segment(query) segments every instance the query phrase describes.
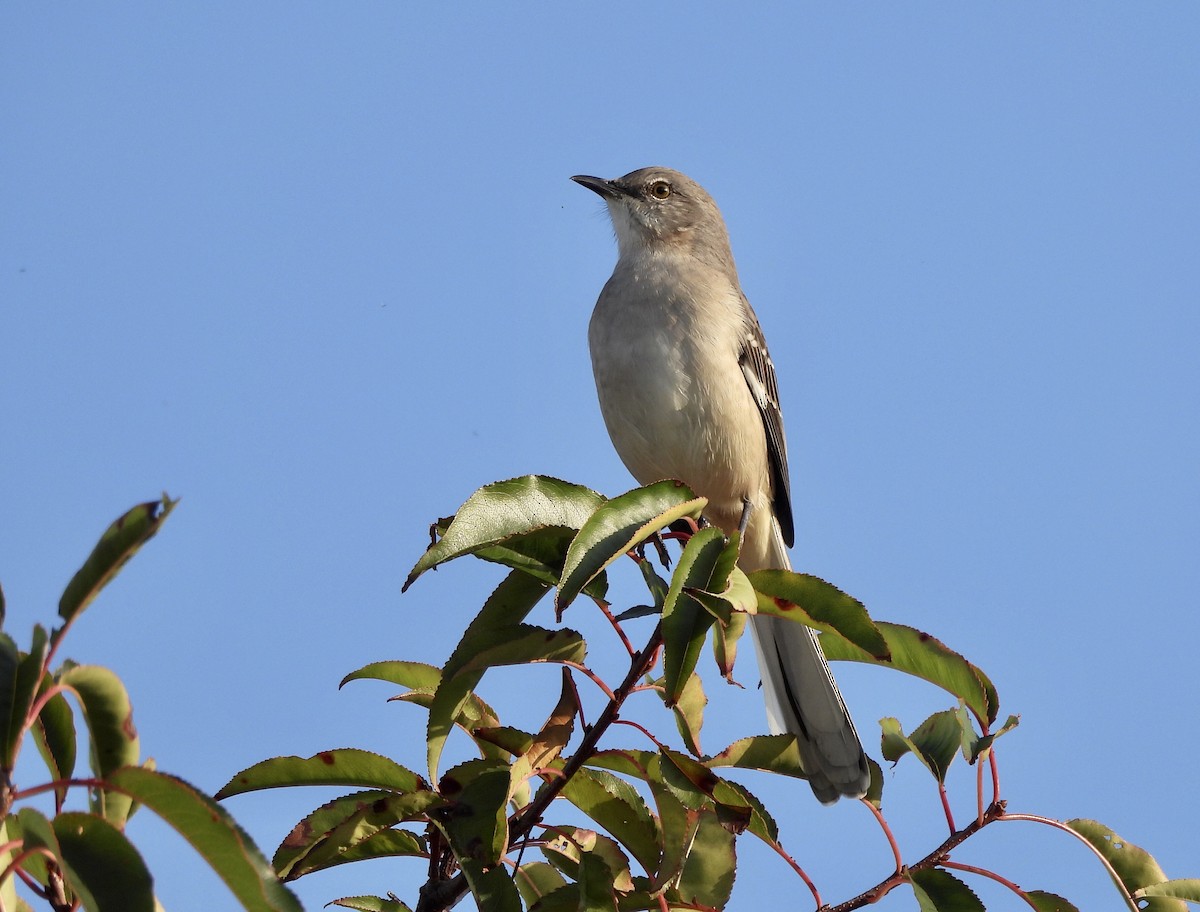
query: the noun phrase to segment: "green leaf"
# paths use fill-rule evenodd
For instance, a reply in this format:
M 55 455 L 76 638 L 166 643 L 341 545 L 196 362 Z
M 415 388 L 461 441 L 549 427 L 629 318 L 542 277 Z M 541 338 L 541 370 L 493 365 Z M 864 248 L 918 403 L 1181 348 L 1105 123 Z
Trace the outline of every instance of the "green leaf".
M 6 870 L 15 858 L 16 854 L 21 848 L 21 832 L 16 813 L 11 813 L 0 820 L 0 846 L 12 844 L 8 849 L 0 850 L 0 871 Z M 16 888 L 17 876 L 8 876 L 0 884 L 0 909 L 17 909 L 17 899 Z M 31 861 L 37 856 L 28 856 L 26 861 Z M 28 871 L 29 865 L 25 863 L 22 867 Z
M 60 636 L 141 546 L 155 535 L 177 503 L 164 494 L 161 500 L 139 504 L 113 522 L 103 534 L 89 557 L 68 584 L 60 600 L 59 615 L 64 621 L 63 628 L 56 632 L 56 637 Z
M 0 733 L 4 738 L 4 743 L 0 745 L 0 760 L 6 772 L 11 772 L 15 766 L 15 760 L 18 750 L 12 739 L 11 732 L 24 720 L 24 712 L 19 708 L 17 699 L 18 681 L 18 670 L 21 664 L 22 654 L 13 640 L 6 634 L 0 633 Z
M 400 793 L 428 790 L 429 786 L 420 776 L 384 756 L 360 749 L 346 748 L 320 752 L 308 758 L 293 756 L 277 757 L 262 761 L 235 775 L 215 796 L 219 801 L 238 794 L 270 788 L 319 785 L 375 788 Z
M 1 758 L 7 771 L 17 766 L 17 756 L 25 736 L 25 723 L 38 691 L 41 687 L 48 643 L 46 633 L 41 624 L 36 624 L 28 653 L 20 653 L 16 670 L 11 679 L 11 691 L 3 697 L 8 701 L 8 726 L 4 734 L 4 753 Z M 0 674 L 7 665 L 7 657 L 0 664 Z
M 535 902 L 564 886 L 568 881 L 550 864 L 541 861 L 523 864 L 517 870 L 514 876 L 515 883 L 526 906 L 533 906 Z
M 464 664 L 459 674 L 483 671 L 491 667 L 517 665 L 538 662 L 566 662 L 583 663 L 586 657 L 586 643 L 579 632 L 566 628 L 552 629 L 526 624 L 514 624 L 490 629 L 487 638 L 490 642 L 478 644 L 480 648 Z
M 520 896 L 506 868 L 500 864 L 485 871 L 477 860 L 469 858 L 462 860 L 462 869 L 470 887 L 478 908 L 487 912 L 523 912 Z
M 669 707 L 679 700 L 688 681 L 694 671 L 708 631 L 715 618 L 684 589 L 707 590 L 713 583 L 713 576 L 726 545 L 723 533 L 717 528 L 705 528 L 691 537 L 681 553 L 664 603 L 662 625 L 664 647 L 664 700 Z M 723 588 L 724 580 L 717 583 Z
M 898 720 L 889 717 L 879 721 L 883 730 L 882 751 L 884 758 L 894 763 L 907 751 L 911 751 L 929 770 L 939 782 L 944 783 L 948 769 L 964 740 L 962 725 L 963 720 L 955 710 L 948 710 L 932 714 L 908 736 L 904 735 Z
M 81 665 L 68 668 L 58 674 L 58 683 L 77 697 L 90 733 L 91 743 L 91 765 L 98 778 L 105 779 L 116 769 L 137 764 L 140 756 L 139 740 L 132 716 L 132 708 L 124 685 L 112 671 L 98 666 Z M 117 826 L 123 826 L 132 809 L 132 802 L 125 796 L 101 790 L 94 796 L 98 811 Z
M 473 860 L 486 869 L 497 865 L 507 846 L 508 823 L 505 811 L 511 779 L 509 765 L 501 759 L 478 759 L 464 762 L 447 771 L 439 783 L 438 791 L 449 804 L 431 817 L 445 834 L 459 861 Z
M 302 908 L 293 894 L 280 883 L 270 865 L 247 834 L 238 826 L 223 808 L 206 795 L 182 780 L 163 773 L 138 767 L 127 767 L 116 771 L 108 777 L 109 783 L 152 811 L 174 828 L 207 862 L 232 891 L 247 912 L 302 912 Z
M 1166 881 L 1144 887 L 1135 892 L 1135 900 L 1144 897 L 1170 897 L 1191 902 L 1200 902 L 1200 879 L 1181 879 Z
M 651 769 L 651 774 L 647 779 L 656 806 L 661 827 L 661 854 L 656 868 L 647 868 L 653 875 L 651 885 L 656 892 L 676 884 L 683 871 L 700 822 L 701 809 L 687 806 Z
M 91 814 L 64 812 L 54 817 L 52 824 L 66 867 L 67 878 L 81 898 L 90 895 L 91 901 L 83 904 L 90 912 L 155 912 L 152 878 L 140 855 L 124 835 L 104 818 Z
M 441 671 L 438 667 L 425 663 L 396 660 L 372 662 L 345 676 L 340 683 L 339 688 L 354 680 L 378 680 L 419 690 L 425 690 L 431 693 L 436 689 L 441 679 Z
M 868 756 L 867 760 L 870 777 L 870 783 L 866 794 L 864 798 L 878 810 L 882 810 L 882 795 L 884 784 L 881 766 L 872 758 Z
M 1079 912 L 1078 908 L 1059 895 L 1042 891 L 1027 891 L 1026 896 L 1038 912 Z
M 829 660 L 856 661 L 900 670 L 935 684 L 965 702 L 977 716 L 991 726 L 999 710 L 999 701 L 994 687 L 981 670 L 928 634 L 906 626 L 877 621 L 876 626 L 883 636 L 891 656 L 890 661 L 879 660 L 860 648 L 839 637 L 821 637 L 821 645 Z
M 400 851 L 385 854 L 422 854 L 425 846 L 413 834 L 388 828 L 405 821 L 425 819 L 431 809 L 444 805 L 442 798 L 432 791 L 416 792 L 403 795 L 378 791 L 367 791 L 341 797 L 322 805 L 298 824 L 278 848 L 272 861 L 274 869 L 287 882 L 310 873 L 363 857 L 374 857 L 375 853 L 356 852 L 353 858 L 346 855 L 383 831 L 398 837 L 386 844 Z M 381 840 L 374 848 L 381 849 L 386 843 Z
M 472 664 L 482 652 L 495 656 L 497 647 L 503 650 L 503 644 L 548 590 L 546 584 L 515 570 L 507 576 L 491 594 L 478 614 L 468 626 L 462 638 L 450 656 L 436 686 L 427 723 L 427 763 L 430 777 L 435 778 L 442 751 L 452 728 L 470 699 L 487 666 L 472 668 Z M 535 634 L 533 646 L 537 646 Z
M 363 912 L 411 912 L 410 908 L 405 904 L 397 899 L 391 898 L 385 898 L 366 895 L 362 896 L 344 897 L 333 901 L 329 904 Z
M 890 653 L 885 637 L 869 616 L 861 603 L 818 577 L 785 570 L 759 570 L 748 575 L 757 594 L 757 613 L 803 622 L 821 631 L 835 633 L 877 661 L 886 661 Z
M 1123 839 L 1112 830 L 1096 821 L 1084 819 L 1066 820 L 1066 825 L 1080 836 L 1111 864 L 1124 888 L 1131 894 L 1167 881 L 1166 875 L 1153 857 L 1143 849 Z M 1162 895 L 1146 894 L 1145 902 L 1138 905 L 1145 912 L 1186 912 L 1186 906 L 1183 901 L 1168 894 Z
M 586 585 L 612 562 L 677 519 L 688 516 L 698 519 L 707 501 L 698 497 L 682 483 L 668 480 L 655 483 L 623 494 L 599 506 L 579 531 L 568 551 L 556 600 L 556 609 L 560 615 Z
M 547 528 L 580 529 L 605 499 L 594 491 L 550 477 L 530 475 L 488 485 L 476 491 L 459 509 L 440 540 L 431 546 L 415 565 L 402 587 L 404 591 L 425 571 L 465 554 L 489 550 L 489 559 L 500 560 L 498 546 L 505 542 L 514 551 L 532 560 L 546 563 L 546 556 L 541 550 L 548 542 L 544 540 L 524 551 L 522 547 L 530 542 L 514 546 L 511 539 Z
M 702 754 L 700 736 L 703 723 L 704 710 L 708 702 L 699 674 L 692 674 L 687 679 L 682 692 L 672 708 L 678 730 L 689 751 L 698 756 Z
M 736 851 L 734 835 L 723 826 L 715 813 L 711 811 L 702 811 L 699 818 L 699 824 L 687 855 L 677 889 L 683 901 L 713 908 L 724 908 L 729 901 L 736 873 Z
M 734 742 L 722 752 L 703 761 L 710 769 L 729 766 L 746 769 L 757 769 L 803 779 L 807 777 L 803 770 L 798 749 L 793 735 L 768 735 L 747 737 Z
M 580 769 L 568 782 L 559 794 L 615 838 L 649 872 L 657 869 L 660 853 L 657 828 L 642 798 L 630 784 L 610 774 L 595 769 Z
M 974 892 L 965 884 L 944 870 L 935 868 L 909 871 L 909 879 L 918 900 L 922 912 L 985 912 L 985 908 Z
M 713 637 L 713 644 L 714 656 L 719 672 L 728 683 L 742 686 L 733 679 L 733 672 L 737 654 L 737 644 L 744 632 L 748 621 L 748 615 L 743 613 L 734 613 L 726 626 L 719 626 Z
M 38 716 L 33 731 L 38 749 L 53 779 L 68 779 L 74 774 L 77 746 L 73 712 L 68 701 L 59 693 L 47 700 Z

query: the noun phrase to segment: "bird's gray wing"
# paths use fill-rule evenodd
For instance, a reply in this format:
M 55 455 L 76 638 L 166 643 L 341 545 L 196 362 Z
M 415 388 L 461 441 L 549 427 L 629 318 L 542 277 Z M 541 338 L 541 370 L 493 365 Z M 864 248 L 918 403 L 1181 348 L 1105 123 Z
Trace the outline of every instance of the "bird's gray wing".
M 747 331 L 739 357 L 740 367 L 761 415 L 765 431 L 773 488 L 773 508 L 784 541 L 789 548 L 794 544 L 794 524 L 791 503 L 786 444 L 775 369 L 769 354 L 761 328 L 750 306 L 746 302 Z

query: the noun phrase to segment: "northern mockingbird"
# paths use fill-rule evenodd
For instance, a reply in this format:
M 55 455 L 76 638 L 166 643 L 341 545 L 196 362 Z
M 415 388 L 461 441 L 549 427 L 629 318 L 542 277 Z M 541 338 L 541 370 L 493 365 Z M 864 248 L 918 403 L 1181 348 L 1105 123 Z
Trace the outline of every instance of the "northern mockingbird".
M 705 518 L 727 533 L 745 531 L 739 564 L 744 570 L 791 567 L 786 551 L 794 537 L 785 441 L 775 373 L 757 318 L 740 287 L 724 221 L 712 197 L 691 178 L 672 170 L 651 166 L 612 180 L 580 175 L 571 179 L 602 196 L 607 205 L 618 243 L 618 261 L 597 302 L 589 324 L 589 344 L 601 410 L 615 449 L 638 482 L 644 484 L 677 477 L 709 500 Z M 816 797 L 824 803 L 865 794 L 870 776 L 860 741 L 811 627 L 766 616 L 751 617 L 771 731 L 796 735 L 803 766 Z

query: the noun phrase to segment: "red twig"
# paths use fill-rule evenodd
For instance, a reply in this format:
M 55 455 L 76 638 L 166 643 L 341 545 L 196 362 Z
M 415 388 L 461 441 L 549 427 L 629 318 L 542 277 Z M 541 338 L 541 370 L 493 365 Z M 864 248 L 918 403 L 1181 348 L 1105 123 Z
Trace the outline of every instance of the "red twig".
M 941 863 L 942 867 L 964 871 L 988 878 L 1004 886 L 1010 890 L 1036 911 L 1038 907 L 1021 888 L 1011 881 L 996 873 L 986 869 L 949 860 L 944 858 Z

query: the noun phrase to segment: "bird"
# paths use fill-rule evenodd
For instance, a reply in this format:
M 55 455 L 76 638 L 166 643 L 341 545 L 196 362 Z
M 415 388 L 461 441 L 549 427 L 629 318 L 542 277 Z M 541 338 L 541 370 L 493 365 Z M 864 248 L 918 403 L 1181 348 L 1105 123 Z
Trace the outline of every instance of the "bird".
M 602 417 L 617 454 L 640 485 L 677 478 L 708 500 L 704 519 L 728 535 L 743 532 L 738 566 L 747 572 L 763 568 L 792 569 L 787 549 L 794 543 L 794 518 L 777 376 L 758 319 L 741 288 L 724 219 L 714 199 L 695 180 L 667 167 L 646 167 L 613 179 L 578 174 L 570 179 L 599 195 L 607 205 L 617 243 L 617 262 L 596 303 L 588 327 L 589 349 Z M 869 770 L 862 744 L 812 628 L 762 614 L 750 617 L 771 732 L 795 735 L 803 771 L 816 798 L 824 804 L 864 796 L 869 784 Z

